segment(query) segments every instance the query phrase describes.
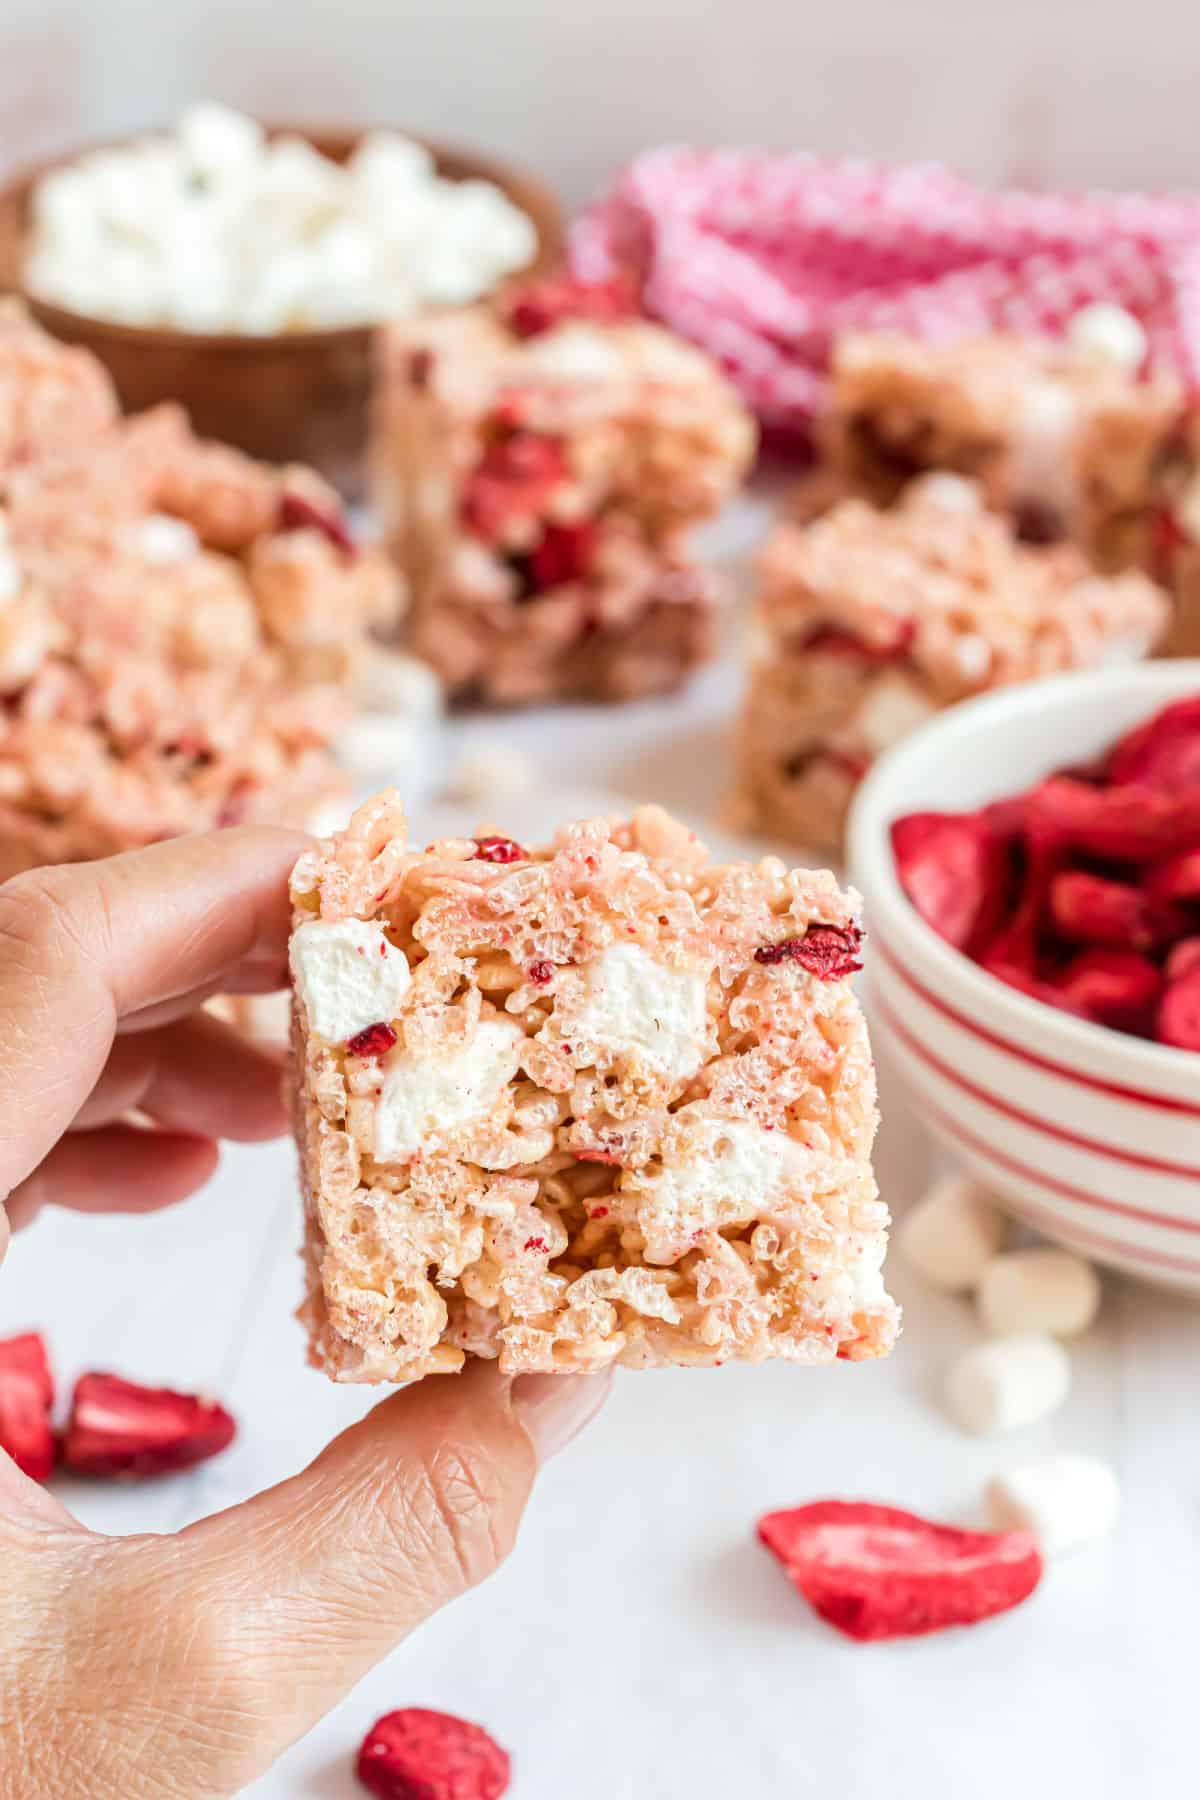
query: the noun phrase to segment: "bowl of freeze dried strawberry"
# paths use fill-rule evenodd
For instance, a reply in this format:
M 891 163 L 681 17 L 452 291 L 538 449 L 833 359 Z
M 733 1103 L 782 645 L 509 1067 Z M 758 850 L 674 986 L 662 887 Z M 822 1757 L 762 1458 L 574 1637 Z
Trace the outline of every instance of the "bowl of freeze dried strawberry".
M 1136 1274 L 1200 1292 L 1200 661 L 1174 661 L 1057 678 L 999 692 L 946 712 L 881 760 L 860 791 L 850 825 L 851 873 L 865 897 L 873 1025 L 922 1118 L 955 1155 L 1038 1229 L 1088 1255 Z

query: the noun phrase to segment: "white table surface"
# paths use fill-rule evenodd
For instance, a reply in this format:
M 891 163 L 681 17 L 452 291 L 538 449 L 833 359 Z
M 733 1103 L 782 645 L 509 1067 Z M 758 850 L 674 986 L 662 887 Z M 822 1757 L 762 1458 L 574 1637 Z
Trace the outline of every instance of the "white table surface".
M 352 1800 L 352 1751 L 378 1713 L 407 1703 L 440 1707 L 484 1722 L 514 1754 L 513 1800 L 802 1800 L 827 1794 L 919 1800 L 1075 1800 L 1075 1796 L 1152 1800 L 1191 1793 L 1200 1585 L 1200 1440 L 1195 1413 L 1200 1307 L 1113 1278 L 1099 1323 L 1074 1352 L 1075 1391 L 1057 1418 L 997 1443 L 965 1439 L 933 1404 L 946 1362 L 977 1335 L 968 1305 L 923 1291 L 895 1258 L 890 1283 L 908 1311 L 901 1345 L 889 1362 L 812 1371 L 783 1366 L 621 1375 L 606 1413 L 542 1477 L 514 1554 L 500 1574 L 405 1644 L 251 1791 L 257 1800 Z M 84 1366 L 112 1367 L 136 1379 L 215 1391 L 238 1415 L 242 1432 L 229 1453 L 190 1474 L 133 1488 L 61 1483 L 64 1500 L 101 1531 L 170 1530 L 290 1474 L 373 1401 L 371 1390 L 336 1387 L 305 1367 L 297 1323 L 299 1213 L 289 1146 L 230 1149 L 211 1188 L 187 1206 L 151 1218 L 94 1220 L 50 1212 L 16 1242 L 0 1274 L 0 1331 L 46 1328 L 64 1381 Z M 984 1480 L 1000 1466 L 1053 1447 L 1086 1449 L 1113 1459 L 1125 1484 L 1126 1512 L 1113 1539 L 1053 1568 L 1031 1603 L 994 1623 L 925 1640 L 859 1647 L 820 1625 L 752 1535 L 761 1511 L 830 1495 L 883 1499 L 972 1523 Z M 704 675 L 685 698 L 611 712 L 577 711 L 467 720 L 445 726 L 435 766 L 449 767 L 463 746 L 505 741 L 531 753 L 545 780 L 493 821 L 533 837 L 566 814 L 659 798 L 725 844 L 710 818 L 725 777 L 723 740 L 739 677 L 730 661 Z M 878 1167 L 885 1197 L 900 1214 L 927 1181 L 931 1154 L 885 1067 Z M 760 528 L 763 506 L 744 503 L 716 539 L 722 554 L 736 555 Z M 485 821 L 439 808 L 437 825 L 461 830 Z M 429 806 L 415 806 L 418 835 L 435 822 Z

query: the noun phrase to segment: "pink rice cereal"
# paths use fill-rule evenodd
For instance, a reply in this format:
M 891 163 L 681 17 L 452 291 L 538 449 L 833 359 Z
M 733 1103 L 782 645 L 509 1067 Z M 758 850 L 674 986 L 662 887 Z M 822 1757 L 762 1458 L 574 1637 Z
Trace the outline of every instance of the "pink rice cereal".
M 86 351 L 66 345 L 37 328 L 19 302 L 0 301 L 0 473 L 94 439 L 108 429 L 117 417 L 118 404 L 112 384 L 101 363 Z
M 373 428 L 373 484 L 385 531 L 411 589 L 411 641 L 458 695 L 503 703 L 566 696 L 617 699 L 674 688 L 710 650 L 716 597 L 711 578 L 694 564 L 683 542 L 684 528 L 714 513 L 746 472 L 756 443 L 754 423 L 708 358 L 645 321 L 570 319 L 523 338 L 492 310 L 482 307 L 391 327 L 384 338 Z
M 1018 543 L 1007 520 L 983 509 L 979 488 L 955 475 L 931 475 L 911 483 L 895 508 L 884 512 L 859 499 L 844 500 L 812 525 L 779 524 L 768 540 L 760 560 L 759 653 L 754 663 L 737 735 L 737 789 L 732 808 L 738 822 L 818 849 L 838 850 L 850 797 L 874 758 L 948 704 L 995 687 L 1060 671 L 1140 658 L 1153 648 L 1166 627 L 1170 607 L 1164 594 L 1142 573 L 1098 576 L 1073 544 L 1037 548 Z
M 874 1073 L 864 1020 L 844 973 L 858 966 L 855 902 L 823 871 L 788 871 L 780 860 L 720 867 L 690 832 L 658 808 L 562 827 L 549 848 L 531 850 L 496 837 L 409 848 L 399 796 L 387 791 L 357 811 L 347 831 L 299 861 L 292 882 L 296 1122 L 307 1211 L 308 1322 L 313 1362 L 339 1381 L 393 1381 L 459 1369 L 467 1356 L 496 1357 L 507 1372 L 787 1359 L 813 1363 L 884 1355 L 897 1335 L 898 1311 L 882 1285 L 887 1216 L 869 1165 L 876 1118 Z
M 851 490 L 886 505 L 912 476 L 934 469 L 952 470 L 981 482 L 989 504 L 1014 515 L 1020 535 L 1041 544 L 1071 536 L 1104 568 L 1150 567 L 1156 516 L 1181 461 L 1195 466 L 1180 432 L 1182 396 L 1167 378 L 1144 380 L 1115 366 L 1085 361 L 1062 344 L 1002 336 L 976 338 L 935 347 L 896 334 L 849 335 L 834 350 L 830 407 L 822 438 L 828 459 Z

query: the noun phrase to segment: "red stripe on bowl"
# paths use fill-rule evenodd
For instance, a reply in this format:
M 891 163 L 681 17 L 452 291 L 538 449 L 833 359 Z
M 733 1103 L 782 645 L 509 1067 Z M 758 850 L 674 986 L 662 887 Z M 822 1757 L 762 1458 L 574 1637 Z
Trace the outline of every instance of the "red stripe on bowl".
M 957 1088 L 979 1104 L 1019 1123 L 1037 1133 L 1104 1159 L 1153 1172 L 1200 1182 L 1200 1167 L 1160 1159 L 1095 1140 L 1047 1121 L 986 1090 L 951 1067 L 921 1043 L 876 992 L 872 1004 L 881 1012 L 888 1024 L 914 1056 L 950 1085 Z
M 1084 1192 L 1032 1168 L 986 1142 L 934 1104 L 925 1099 L 925 1108 L 936 1121 L 940 1130 L 984 1160 L 1003 1169 L 1050 1196 L 1058 1193 L 1081 1204 L 1096 1206 L 1149 1224 L 1186 1231 L 1200 1230 L 1200 1223 L 1158 1219 L 1155 1215 Z M 1064 1218 L 1052 1203 L 1047 1207 L 1021 1202 L 1026 1212 L 1043 1224 L 1049 1235 L 1074 1235 L 1079 1241 L 1130 1259 L 1191 1274 L 1200 1274 L 1200 1259 L 1144 1248 Z
M 902 965 L 876 934 L 871 934 L 871 946 L 897 977 L 931 1008 L 969 1033 L 1020 1062 L 1042 1069 L 1074 1084 L 1150 1107 L 1200 1117 L 1200 1104 L 1193 1103 L 1108 1081 L 1042 1056 L 985 1027 L 935 994 Z

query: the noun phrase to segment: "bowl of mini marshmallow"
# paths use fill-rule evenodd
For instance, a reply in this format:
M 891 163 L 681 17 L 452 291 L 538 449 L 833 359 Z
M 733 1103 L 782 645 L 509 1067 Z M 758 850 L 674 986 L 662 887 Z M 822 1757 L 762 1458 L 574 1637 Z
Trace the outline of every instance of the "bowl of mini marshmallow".
M 186 109 L 176 126 L 75 152 L 16 175 L 0 195 L 0 278 L 55 336 L 90 349 L 106 364 L 128 411 L 174 399 L 188 408 L 197 430 L 271 461 L 307 461 L 354 498 L 361 489 L 373 328 L 427 308 L 463 305 L 481 299 L 515 276 L 540 272 L 561 258 L 562 214 L 550 191 L 530 176 L 487 158 L 385 130 L 360 132 L 267 126 L 213 102 Z

